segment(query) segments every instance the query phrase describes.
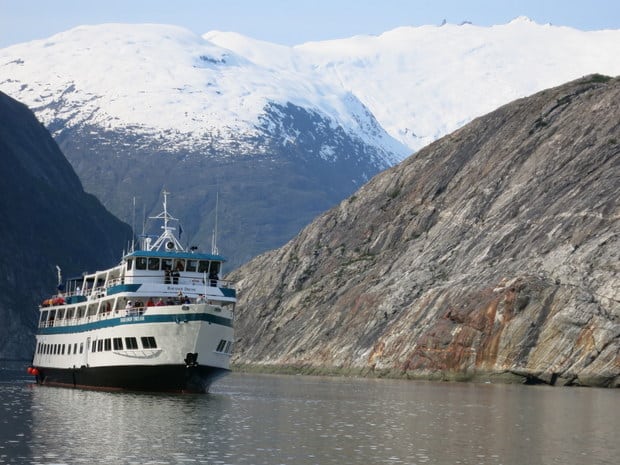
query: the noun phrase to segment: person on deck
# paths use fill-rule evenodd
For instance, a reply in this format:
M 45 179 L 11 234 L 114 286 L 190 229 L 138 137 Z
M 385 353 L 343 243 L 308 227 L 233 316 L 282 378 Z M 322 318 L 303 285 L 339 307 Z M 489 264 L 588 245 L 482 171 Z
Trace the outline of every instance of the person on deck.
M 134 309 L 133 302 L 128 300 L 125 308 L 127 316 L 132 314 Z

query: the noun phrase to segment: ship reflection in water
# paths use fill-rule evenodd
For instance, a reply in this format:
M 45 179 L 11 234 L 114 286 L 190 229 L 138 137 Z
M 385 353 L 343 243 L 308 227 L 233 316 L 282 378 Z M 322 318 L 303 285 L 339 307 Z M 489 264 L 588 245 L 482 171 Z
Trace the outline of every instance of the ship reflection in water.
M 183 395 L 112 393 L 41 387 L 18 380 L 0 380 L 0 463 L 124 463 L 147 464 L 205 463 L 234 464 L 505 464 L 550 464 L 615 463 L 620 452 L 617 433 L 620 428 L 620 404 L 615 390 L 546 387 L 511 385 L 490 385 L 240 374 L 235 373 L 213 385 L 211 393 L 206 395 Z

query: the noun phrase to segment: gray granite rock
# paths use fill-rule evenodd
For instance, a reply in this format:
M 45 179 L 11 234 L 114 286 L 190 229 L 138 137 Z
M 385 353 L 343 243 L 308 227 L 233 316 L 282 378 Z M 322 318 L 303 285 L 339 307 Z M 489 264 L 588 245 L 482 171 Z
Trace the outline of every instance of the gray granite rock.
M 619 386 L 620 382 L 620 80 L 593 75 L 508 104 L 432 144 L 396 166 L 376 176 L 352 196 L 318 218 L 284 247 L 259 256 L 230 275 L 239 287 L 234 362 L 244 365 L 435 379 L 500 379 L 559 385 Z

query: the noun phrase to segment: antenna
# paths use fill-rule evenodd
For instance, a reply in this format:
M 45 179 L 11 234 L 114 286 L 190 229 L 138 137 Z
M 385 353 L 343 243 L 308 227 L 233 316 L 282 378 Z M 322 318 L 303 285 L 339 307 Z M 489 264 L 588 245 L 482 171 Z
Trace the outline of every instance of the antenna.
M 131 251 L 133 252 L 135 249 L 135 221 L 136 217 L 135 213 L 136 203 L 136 199 L 134 195 L 133 199 L 133 203 L 132 222 L 132 234 Z
M 62 283 L 62 277 L 61 268 L 57 265 L 56 265 L 58 281 L 58 285 L 59 287 Z
M 217 236 L 218 216 L 219 194 L 219 190 L 216 194 L 216 198 L 215 219 L 215 224 L 213 232 L 212 239 L 211 250 L 212 254 L 216 255 L 218 254 L 217 241 Z

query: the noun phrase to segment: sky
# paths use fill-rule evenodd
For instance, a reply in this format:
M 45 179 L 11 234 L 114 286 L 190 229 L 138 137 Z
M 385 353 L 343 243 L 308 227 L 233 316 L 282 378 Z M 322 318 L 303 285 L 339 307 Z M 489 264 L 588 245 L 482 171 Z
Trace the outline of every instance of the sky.
M 458 24 L 466 20 L 481 26 L 506 23 L 519 16 L 526 16 L 540 24 L 548 23 L 585 30 L 620 29 L 620 0 L 174 0 L 0 0 L 0 48 L 23 42 L 44 38 L 80 25 L 108 23 L 158 23 L 182 26 L 198 34 L 214 30 L 237 32 L 253 38 L 285 45 L 297 45 L 305 42 L 344 38 L 362 34 L 378 34 L 402 26 L 417 26 L 441 23 L 445 19 L 448 23 Z

